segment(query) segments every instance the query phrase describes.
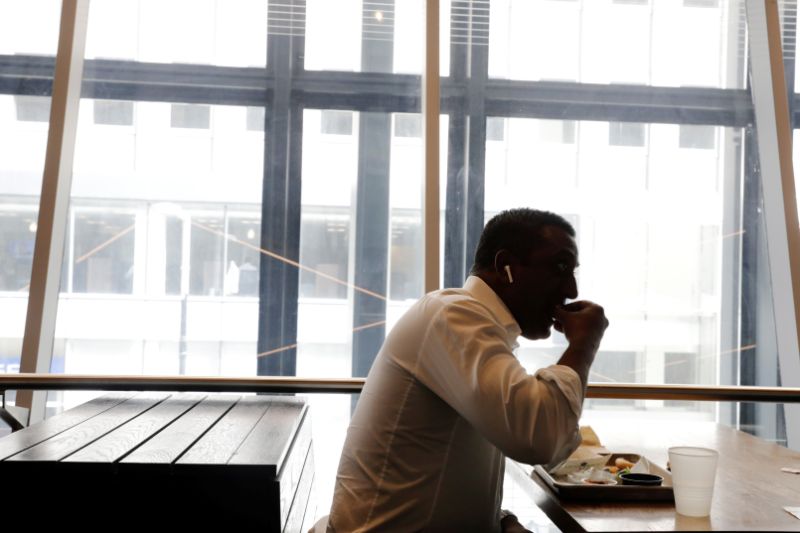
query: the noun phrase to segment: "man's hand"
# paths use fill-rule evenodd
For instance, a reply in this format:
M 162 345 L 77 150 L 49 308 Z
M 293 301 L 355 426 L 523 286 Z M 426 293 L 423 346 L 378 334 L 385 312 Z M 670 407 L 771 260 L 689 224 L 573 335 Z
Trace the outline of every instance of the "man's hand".
M 577 372 L 585 389 L 588 379 L 589 369 L 599 348 L 604 333 L 609 324 L 602 307 L 589 301 L 578 301 L 556 308 L 554 315 L 555 322 L 554 327 L 565 335 L 570 345 L 562 356 L 558 363 L 572 368 Z
M 513 515 L 509 515 L 501 520 L 501 529 L 503 533 L 532 533 L 532 532 L 519 523 L 517 517 Z
M 598 346 L 609 323 L 604 314 L 603 308 L 595 303 L 587 301 L 577 301 L 566 305 L 557 307 L 554 314 L 555 321 L 554 325 L 555 329 L 564 334 L 571 345 L 575 343 L 591 346 Z

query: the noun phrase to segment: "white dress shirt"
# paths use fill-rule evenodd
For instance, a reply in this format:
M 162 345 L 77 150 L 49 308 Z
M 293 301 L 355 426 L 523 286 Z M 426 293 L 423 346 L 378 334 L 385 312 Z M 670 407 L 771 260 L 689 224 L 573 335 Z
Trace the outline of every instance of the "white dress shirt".
M 404 315 L 390 332 L 372 367 L 350 424 L 339 465 L 327 531 L 465 531 L 498 532 L 505 456 L 531 465 L 566 458 L 580 442 L 578 427 L 584 392 L 577 373 L 567 366 L 554 365 L 529 375 L 512 353 L 521 330 L 502 300 L 478 277 L 468 277 L 463 289 L 448 289 L 427 294 Z

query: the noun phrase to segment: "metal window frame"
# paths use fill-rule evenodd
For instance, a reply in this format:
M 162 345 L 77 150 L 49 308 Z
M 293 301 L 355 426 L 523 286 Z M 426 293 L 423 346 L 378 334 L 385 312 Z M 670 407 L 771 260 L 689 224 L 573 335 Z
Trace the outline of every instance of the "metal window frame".
M 783 59 L 778 8 L 776 0 L 751 0 L 746 3 L 751 62 L 750 66 L 752 91 L 757 129 L 758 152 L 762 181 L 763 204 L 772 295 L 772 302 L 781 384 L 790 387 L 800 384 L 800 340 L 798 336 L 798 319 L 800 315 L 800 225 L 798 219 L 792 159 L 792 135 Z M 788 446 L 795 448 L 800 447 L 800 409 L 793 405 L 784 408 Z

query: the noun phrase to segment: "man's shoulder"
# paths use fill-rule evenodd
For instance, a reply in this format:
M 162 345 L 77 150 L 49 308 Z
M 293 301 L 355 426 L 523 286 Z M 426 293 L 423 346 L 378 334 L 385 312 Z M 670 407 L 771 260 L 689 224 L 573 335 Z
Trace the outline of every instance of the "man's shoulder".
M 492 316 L 492 313 L 488 306 L 477 298 L 466 289 L 462 288 L 449 288 L 431 292 L 427 294 L 417 303 L 418 309 L 417 311 L 427 316 L 431 319 L 438 315 L 447 315 L 455 313 L 464 312 L 476 313 L 481 315 Z

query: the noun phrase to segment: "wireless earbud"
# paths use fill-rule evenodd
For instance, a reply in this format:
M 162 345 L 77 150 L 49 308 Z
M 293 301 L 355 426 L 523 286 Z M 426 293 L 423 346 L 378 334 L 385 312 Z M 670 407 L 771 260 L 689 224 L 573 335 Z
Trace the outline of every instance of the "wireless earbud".
M 513 284 L 513 278 L 511 273 L 511 269 L 510 265 L 507 265 L 504 267 L 507 274 L 508 280 L 510 284 Z

